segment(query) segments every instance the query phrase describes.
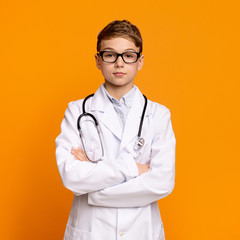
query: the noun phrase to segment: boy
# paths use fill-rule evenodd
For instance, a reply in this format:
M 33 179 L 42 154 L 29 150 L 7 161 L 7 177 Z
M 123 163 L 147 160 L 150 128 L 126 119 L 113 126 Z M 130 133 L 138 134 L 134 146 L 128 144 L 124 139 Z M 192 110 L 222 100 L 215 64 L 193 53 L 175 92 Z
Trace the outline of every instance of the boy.
M 167 196 L 173 190 L 175 178 L 175 138 L 172 128 L 169 110 L 165 107 L 149 100 L 145 100 L 139 89 L 133 84 L 136 73 L 143 67 L 142 38 L 138 28 L 126 20 L 110 22 L 98 35 L 97 49 L 98 53 L 95 56 L 97 68 L 101 71 L 104 78 L 104 82 L 93 96 L 84 101 L 80 100 L 70 103 L 66 111 L 61 127 L 61 133 L 56 140 L 56 155 L 58 168 L 64 185 L 74 193 L 73 203 L 65 233 L 64 240 L 161 240 L 165 238 L 157 200 Z M 89 116 L 91 113 L 98 122 L 100 130 L 100 144 L 98 135 L 94 132 L 90 126 L 93 121 Z M 79 121 L 85 138 L 81 142 L 77 126 Z M 78 119 L 79 115 L 83 113 L 83 105 L 89 114 L 85 118 Z M 142 130 L 138 125 L 143 117 Z

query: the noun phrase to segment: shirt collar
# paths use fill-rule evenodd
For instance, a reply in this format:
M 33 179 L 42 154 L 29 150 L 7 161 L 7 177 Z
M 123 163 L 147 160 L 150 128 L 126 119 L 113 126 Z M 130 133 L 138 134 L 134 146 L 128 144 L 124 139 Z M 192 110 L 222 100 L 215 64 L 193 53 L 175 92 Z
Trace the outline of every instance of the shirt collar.
M 119 102 L 116 98 L 115 98 L 110 95 L 106 89 L 104 85 L 104 90 L 109 99 L 112 103 L 117 105 L 120 106 L 123 104 L 128 108 L 131 108 L 132 101 L 136 91 L 136 87 L 134 84 L 133 88 L 122 97 L 121 98 Z

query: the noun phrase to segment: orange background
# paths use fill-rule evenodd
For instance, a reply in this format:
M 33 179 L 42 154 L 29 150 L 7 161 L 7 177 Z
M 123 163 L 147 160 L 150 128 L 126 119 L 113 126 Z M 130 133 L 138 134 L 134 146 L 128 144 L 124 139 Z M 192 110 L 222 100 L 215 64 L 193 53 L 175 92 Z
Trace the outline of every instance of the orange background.
M 204 0 L 200 1 L 181 0 L 177 1 L 131 1 L 127 0 L 117 1 L 104 0 L 100 1 L 55 0 L 49 1 L 2 1 L 0 3 L 0 41 L 1 117 L 0 121 L 1 151 L 0 184 L 1 190 L 0 217 L 0 239 L 13 240 L 62 239 L 71 205 L 73 194 L 63 187 L 56 165 L 54 140 L 60 132 L 60 125 L 68 102 L 82 98 L 95 91 L 104 80 L 95 66 L 94 55 L 96 51 L 96 35 L 109 22 L 116 19 L 128 19 L 139 27 L 143 35 L 145 61 L 143 70 L 139 72 L 135 83 L 147 97 L 170 108 L 172 115 L 172 121 L 177 141 L 176 162 L 176 184 L 173 193 L 166 198 L 159 201 L 167 240 L 240 239 L 239 178 L 240 159 L 239 154 L 240 142 L 239 79 L 239 31 L 240 27 L 239 8 L 239 1 Z

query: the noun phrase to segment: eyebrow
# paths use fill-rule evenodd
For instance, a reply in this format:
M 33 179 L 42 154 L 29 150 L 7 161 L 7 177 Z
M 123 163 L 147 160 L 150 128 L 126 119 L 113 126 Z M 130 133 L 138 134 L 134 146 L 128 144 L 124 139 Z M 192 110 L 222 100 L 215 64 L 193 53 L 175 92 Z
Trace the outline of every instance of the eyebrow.
M 107 47 L 102 50 L 104 51 L 108 50 L 113 51 L 117 51 L 115 49 L 108 47 Z M 132 48 L 127 48 L 129 49 L 125 49 L 123 52 L 129 51 L 133 51 L 136 52 L 136 50 Z

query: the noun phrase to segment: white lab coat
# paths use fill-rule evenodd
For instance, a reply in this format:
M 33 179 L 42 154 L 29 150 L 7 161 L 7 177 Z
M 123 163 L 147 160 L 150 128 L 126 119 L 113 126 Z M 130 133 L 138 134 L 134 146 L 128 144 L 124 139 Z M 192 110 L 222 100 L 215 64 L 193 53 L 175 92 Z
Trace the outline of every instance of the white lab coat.
M 86 110 L 94 115 L 99 122 L 105 153 L 105 160 L 97 163 L 83 162 L 74 159 L 71 153 L 71 148 L 81 146 L 80 140 L 77 128 L 77 118 L 82 112 L 82 100 L 70 102 L 61 125 L 61 133 L 56 139 L 56 154 L 57 164 L 63 184 L 74 193 L 74 197 L 70 214 L 65 233 L 64 240 L 165 240 L 164 232 L 157 201 L 171 193 L 174 187 L 175 179 L 175 137 L 172 128 L 169 110 L 165 107 L 149 100 L 143 124 L 142 136 L 145 140 L 145 145 L 138 151 L 134 151 L 134 144 L 137 138 L 138 129 L 144 103 L 144 98 L 137 87 L 132 106 L 128 114 L 123 134 L 121 129 L 120 122 L 112 104 L 104 92 L 102 84 L 93 97 L 86 101 Z M 138 170 L 135 163 L 150 164 L 150 170 L 138 177 Z

